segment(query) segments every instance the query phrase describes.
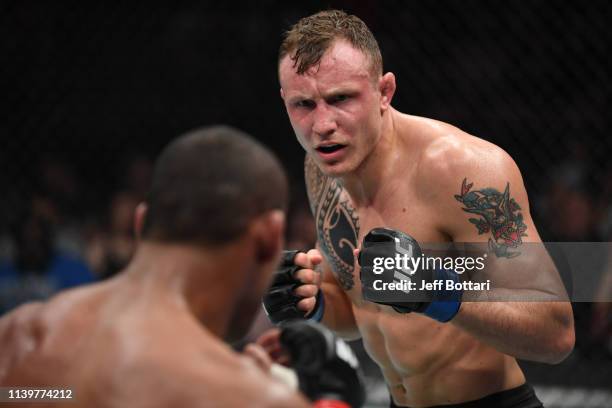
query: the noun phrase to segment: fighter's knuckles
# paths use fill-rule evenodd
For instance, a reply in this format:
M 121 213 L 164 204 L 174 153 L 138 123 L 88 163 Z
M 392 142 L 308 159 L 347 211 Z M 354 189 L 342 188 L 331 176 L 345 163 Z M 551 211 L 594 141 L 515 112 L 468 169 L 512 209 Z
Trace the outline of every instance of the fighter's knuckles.
M 307 285 L 302 285 L 298 287 L 294 290 L 294 293 L 298 296 L 306 298 L 313 297 L 315 297 L 318 291 L 318 287 L 315 285 L 309 284 L 305 284 Z
M 297 303 L 297 307 L 301 310 L 306 312 L 309 313 L 314 309 L 316 302 L 316 298 L 314 297 L 309 297 L 304 299 L 303 299 Z
M 317 265 L 321 263 L 323 259 L 322 255 L 319 250 L 315 249 L 310 249 L 307 253 L 311 262 L 313 265 Z
M 313 266 L 310 257 L 307 253 L 300 252 L 295 256 L 294 261 L 295 265 L 305 268 L 312 268 Z
M 316 284 L 317 272 L 311 269 L 300 269 L 295 273 L 294 277 L 304 284 Z

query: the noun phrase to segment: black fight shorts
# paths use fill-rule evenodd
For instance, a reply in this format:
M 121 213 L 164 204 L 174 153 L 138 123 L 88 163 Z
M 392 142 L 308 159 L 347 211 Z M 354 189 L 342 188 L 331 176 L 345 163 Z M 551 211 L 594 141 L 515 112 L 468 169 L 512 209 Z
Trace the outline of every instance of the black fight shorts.
M 537 397 L 532 387 L 528 384 L 524 384 L 512 389 L 499 392 L 489 395 L 477 400 L 460 403 L 461 404 L 435 406 L 430 408 L 511 408 L 542 408 L 543 406 L 541 402 Z M 401 408 L 393 403 L 392 399 L 390 408 Z

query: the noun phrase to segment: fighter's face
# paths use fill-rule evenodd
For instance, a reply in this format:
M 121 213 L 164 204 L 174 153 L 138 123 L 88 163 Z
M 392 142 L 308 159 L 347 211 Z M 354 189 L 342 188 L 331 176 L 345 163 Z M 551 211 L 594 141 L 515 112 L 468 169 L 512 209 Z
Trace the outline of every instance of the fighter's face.
M 356 170 L 362 162 L 373 149 L 381 136 L 382 116 L 382 101 L 378 78 L 371 73 L 368 57 L 345 41 L 337 40 L 323 56 L 319 66 L 311 67 L 303 76 L 297 73 L 292 61 L 288 55 L 280 62 L 279 71 L 281 92 L 291 123 L 299 142 L 306 151 L 315 160 L 322 171 L 331 176 L 342 176 Z
M 230 341 L 235 341 L 244 337 L 250 328 L 258 312 L 262 310 L 262 299 L 269 289 L 280 260 L 281 251 L 284 246 L 285 222 L 285 213 L 280 210 L 272 210 L 255 218 L 246 229 L 245 237 L 240 243 L 240 251 L 238 255 L 249 261 L 248 270 L 241 281 L 242 289 L 238 291 L 237 303 L 233 310 L 233 314 L 230 319 L 228 329 L 225 338 Z M 251 249 L 245 252 L 246 247 Z
M 235 342 L 245 338 L 257 317 L 258 312 L 262 311 L 262 300 L 270 287 L 273 275 L 279 263 L 279 256 L 276 256 L 273 261 L 262 265 L 254 266 L 250 274 L 254 278 L 248 282 L 248 290 L 239 297 L 238 302 L 230 319 L 230 323 L 225 336 L 225 340 L 229 342 Z
M 273 262 L 254 268 L 253 274 L 257 278 L 249 283 L 249 290 L 241 296 L 235 309 L 235 313 L 230 320 L 227 333 L 225 337 L 228 342 L 235 342 L 245 338 L 256 319 L 259 312 L 262 311 L 262 300 L 264 296 L 268 291 L 271 285 L 273 275 L 276 270 L 279 263 L 279 257 L 275 257 Z

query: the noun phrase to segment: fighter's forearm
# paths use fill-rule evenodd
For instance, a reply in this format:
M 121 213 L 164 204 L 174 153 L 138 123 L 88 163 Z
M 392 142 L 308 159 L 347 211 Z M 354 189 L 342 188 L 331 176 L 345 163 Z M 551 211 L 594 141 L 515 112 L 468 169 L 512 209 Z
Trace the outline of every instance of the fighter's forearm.
M 351 303 L 342 289 L 333 283 L 323 282 L 320 289 L 325 299 L 325 309 L 322 321 L 323 324 L 335 332 L 341 337 L 346 340 L 354 340 L 361 337 L 354 316 Z
M 506 354 L 522 359 L 555 364 L 560 362 L 572 351 L 574 344 L 574 331 L 573 316 L 570 303 L 564 302 L 464 302 L 452 322 L 483 342 Z

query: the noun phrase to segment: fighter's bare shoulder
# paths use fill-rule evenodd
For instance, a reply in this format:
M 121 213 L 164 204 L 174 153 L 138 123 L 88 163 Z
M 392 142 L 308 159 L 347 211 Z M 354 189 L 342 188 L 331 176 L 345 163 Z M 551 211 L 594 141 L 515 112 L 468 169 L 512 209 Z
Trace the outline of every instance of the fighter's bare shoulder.
M 463 175 L 484 178 L 497 178 L 501 176 L 505 181 L 508 177 L 520 176 L 516 163 L 503 149 L 492 143 L 463 131 L 449 124 L 429 119 L 422 118 L 423 127 L 425 127 L 428 137 L 418 161 L 418 172 L 419 178 L 426 182 L 434 180 L 438 183 L 450 182 L 453 189 L 457 187 L 455 179 Z
M 43 306 L 43 302 L 30 302 L 22 305 L 5 314 L 0 320 L 0 345 L 5 345 L 14 337 L 33 321 Z
M 4 315 L 0 320 L 0 340 L 5 333 L 14 331 L 16 328 L 20 327 L 25 323 L 31 321 L 32 318 L 37 315 L 43 306 L 44 302 L 30 302 L 22 304 Z
M 249 406 L 266 408 L 287 407 L 307 407 L 306 402 L 299 394 L 283 384 L 273 379 L 252 363 L 237 355 L 228 358 L 224 357 L 207 362 L 199 361 L 199 366 L 183 364 L 165 364 L 161 361 L 152 362 L 154 370 L 146 370 L 146 372 L 161 374 L 152 377 L 146 382 L 138 386 L 145 390 L 156 390 L 156 401 L 163 400 L 167 403 L 162 406 Z M 158 386 L 161 382 L 169 385 L 168 388 Z M 170 377 L 171 381 L 163 380 Z
M 465 193 L 465 189 L 471 186 L 476 190 L 489 189 L 502 192 L 509 186 L 512 198 L 528 211 L 528 200 L 520 170 L 510 155 L 498 146 L 446 123 L 426 118 L 415 118 L 422 132 L 426 133 L 425 142 L 419 156 L 416 177 L 416 189 L 419 197 L 437 208 L 439 214 L 447 215 L 448 220 L 455 220 L 462 211 L 457 198 Z
M 32 335 L 34 322 L 42 306 L 42 302 L 30 302 L 20 306 L 3 316 L 0 320 L 0 350 L 6 351 L 0 354 L 0 384 L 2 383 L 10 368 L 16 364 L 28 350 L 32 348 L 35 341 Z

